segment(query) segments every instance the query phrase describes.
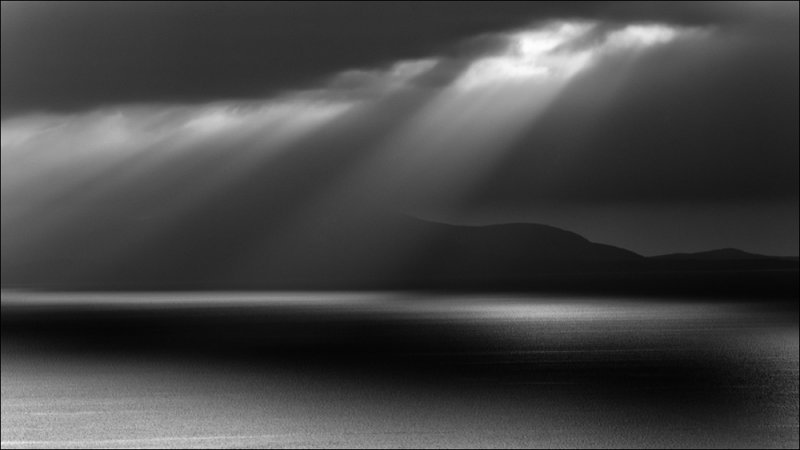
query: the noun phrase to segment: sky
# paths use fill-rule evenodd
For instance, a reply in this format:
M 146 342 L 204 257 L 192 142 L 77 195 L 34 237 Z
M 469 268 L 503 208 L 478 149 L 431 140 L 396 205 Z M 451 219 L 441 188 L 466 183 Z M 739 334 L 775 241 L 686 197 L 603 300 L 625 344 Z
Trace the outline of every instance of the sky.
M 93 271 L 111 261 L 136 263 L 156 259 L 185 266 L 187 249 L 237 247 L 212 258 L 244 265 L 256 252 L 292 253 L 327 232 L 348 242 L 364 238 L 391 240 L 390 228 L 376 231 L 375 210 L 453 224 L 540 223 L 567 229 L 593 240 L 649 255 L 730 247 L 772 255 L 798 255 L 798 4 L 794 2 L 494 2 L 168 3 L 2 2 L 2 241 L 4 266 L 45 262 Z

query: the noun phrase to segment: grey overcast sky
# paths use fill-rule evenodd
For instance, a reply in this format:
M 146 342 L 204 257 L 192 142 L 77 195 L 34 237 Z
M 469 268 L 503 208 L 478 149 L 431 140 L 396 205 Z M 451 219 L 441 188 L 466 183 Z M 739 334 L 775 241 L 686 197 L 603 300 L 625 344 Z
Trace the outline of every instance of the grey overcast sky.
M 284 247 L 342 223 L 351 228 L 342 238 L 356 240 L 369 222 L 355 220 L 375 206 L 414 216 L 457 223 L 537 222 L 576 231 L 592 240 L 620 246 L 646 255 L 734 247 L 758 253 L 798 255 L 798 3 L 785 2 L 492 2 L 173 2 L 2 2 L 3 262 L 69 261 L 75 267 L 148 256 L 179 260 L 187 248 L 206 250 L 212 259 L 232 258 L 230 253 L 216 254 L 214 236 L 237 236 L 241 248 L 263 249 L 278 235 Z

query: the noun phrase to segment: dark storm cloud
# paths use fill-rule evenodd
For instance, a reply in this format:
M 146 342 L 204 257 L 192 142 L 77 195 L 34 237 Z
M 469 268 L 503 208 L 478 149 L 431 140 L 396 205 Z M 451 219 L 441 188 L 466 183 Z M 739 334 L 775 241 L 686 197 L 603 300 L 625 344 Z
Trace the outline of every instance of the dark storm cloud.
M 2 117 L 38 110 L 73 110 L 130 102 L 200 102 L 219 99 L 262 97 L 287 88 L 295 88 L 345 69 L 375 66 L 400 59 L 417 58 L 447 52 L 458 41 L 485 33 L 516 27 L 537 20 L 570 17 L 616 20 L 655 20 L 693 24 L 738 23 L 768 13 L 769 7 L 734 5 L 713 2 L 684 5 L 655 2 L 494 2 L 466 3 L 440 2 L 238 3 L 142 3 L 3 3 L 2 26 Z

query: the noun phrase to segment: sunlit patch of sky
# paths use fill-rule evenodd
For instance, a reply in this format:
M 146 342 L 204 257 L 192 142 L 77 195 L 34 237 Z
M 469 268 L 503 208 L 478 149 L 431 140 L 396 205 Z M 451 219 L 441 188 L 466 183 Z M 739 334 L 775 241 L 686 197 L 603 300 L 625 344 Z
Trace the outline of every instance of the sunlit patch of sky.
M 553 78 L 568 79 L 588 67 L 606 54 L 645 49 L 662 44 L 666 44 L 678 38 L 698 34 L 707 30 L 654 23 L 642 24 L 632 24 L 610 29 L 604 26 L 604 31 L 598 31 L 602 26 L 599 22 L 580 21 L 559 21 L 545 24 L 535 28 L 511 33 L 507 35 L 508 44 L 505 51 L 480 58 L 473 62 L 458 81 L 459 85 L 468 89 L 475 86 L 491 83 L 505 83 L 535 79 L 547 80 Z

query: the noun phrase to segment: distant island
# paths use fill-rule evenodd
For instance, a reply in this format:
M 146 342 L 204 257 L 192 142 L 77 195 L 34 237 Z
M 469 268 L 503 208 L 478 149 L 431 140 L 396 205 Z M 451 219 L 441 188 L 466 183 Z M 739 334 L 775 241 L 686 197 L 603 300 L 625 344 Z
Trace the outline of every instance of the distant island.
M 222 236 L 176 251 L 158 248 L 142 253 L 139 259 L 117 266 L 110 262 L 83 262 L 77 254 L 74 259 L 29 261 L 22 265 L 3 260 L 3 287 L 66 290 L 284 290 L 371 289 L 578 292 L 601 294 L 760 296 L 797 298 L 798 294 L 798 258 L 774 257 L 749 253 L 733 248 L 646 257 L 622 248 L 592 242 L 575 233 L 546 225 L 522 223 L 475 226 L 443 224 L 402 217 L 375 225 L 381 232 L 374 235 L 362 234 L 357 241 L 333 231 L 328 235 L 316 236 L 304 247 L 286 247 L 256 255 L 245 264 L 229 268 L 230 261 L 209 255 L 219 254 L 218 246 L 230 245 L 230 236 Z M 84 270 L 72 270 L 83 265 Z

